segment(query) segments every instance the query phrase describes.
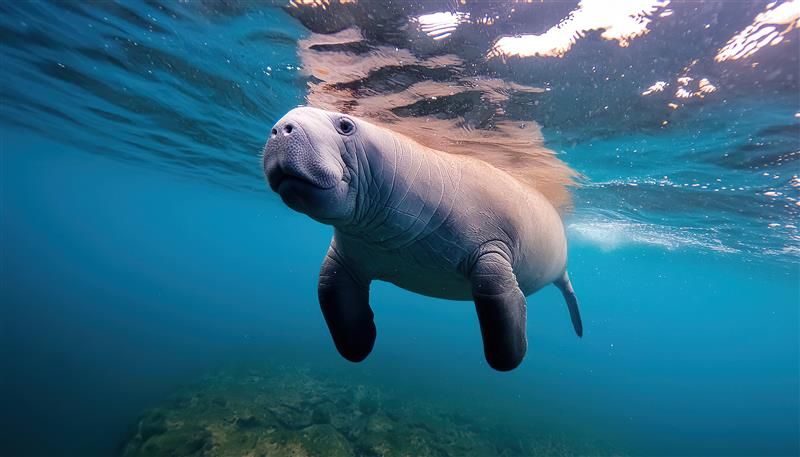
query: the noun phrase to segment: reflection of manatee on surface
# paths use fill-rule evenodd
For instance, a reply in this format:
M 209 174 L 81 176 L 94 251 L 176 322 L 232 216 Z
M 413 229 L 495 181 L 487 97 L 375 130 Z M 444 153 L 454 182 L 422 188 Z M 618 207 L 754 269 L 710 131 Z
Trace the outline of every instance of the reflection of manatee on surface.
M 308 103 L 315 108 L 295 108 L 275 124 L 264 152 L 264 170 L 271 187 L 292 208 L 335 227 L 335 234 L 320 273 L 319 296 L 322 310 L 338 351 L 350 361 L 362 361 L 371 351 L 377 334 L 368 300 L 371 280 L 387 281 L 411 291 L 438 298 L 475 301 L 487 360 L 493 368 L 504 371 L 517 367 L 527 350 L 525 297 L 553 282 L 565 296 L 576 334 L 583 334 L 576 299 L 566 271 L 566 238 L 558 210 L 570 204 L 568 188 L 576 174 L 543 145 L 535 122 L 509 119 L 505 112 L 515 99 L 534 96 L 542 90 L 465 73 L 462 60 L 452 54 L 421 58 L 407 50 L 384 46 L 365 40 L 356 28 L 332 34 L 315 34 L 300 43 L 303 66 L 310 77 Z

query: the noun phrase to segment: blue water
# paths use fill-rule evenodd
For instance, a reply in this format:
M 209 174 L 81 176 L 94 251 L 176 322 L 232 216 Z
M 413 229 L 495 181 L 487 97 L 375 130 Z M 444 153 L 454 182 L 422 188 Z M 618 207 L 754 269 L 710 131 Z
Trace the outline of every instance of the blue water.
M 352 366 L 336 354 L 316 302 L 316 276 L 332 230 L 288 209 L 264 186 L 257 155 L 273 122 L 304 99 L 305 83 L 297 68 L 296 41 L 309 31 L 280 8 L 233 2 L 147 3 L 8 2 L 0 4 L 0 104 L 2 277 L 0 455 L 110 455 L 140 413 L 179 385 L 224 362 L 263 358 L 367 372 L 382 384 L 419 398 L 446 399 L 478 414 L 502 416 L 530 428 L 548 430 L 567 439 L 593 439 L 631 455 L 800 455 L 799 313 L 798 212 L 796 186 L 800 101 L 795 42 L 769 51 L 786 61 L 778 82 L 759 74 L 728 75 L 727 94 L 671 113 L 669 128 L 661 125 L 662 113 L 636 98 L 645 85 L 610 85 L 608 99 L 622 111 L 607 116 L 586 114 L 603 93 L 584 66 L 574 66 L 569 86 L 583 102 L 564 103 L 566 82 L 533 63 L 509 62 L 511 76 L 548 79 L 554 94 L 532 113 L 543 124 L 546 142 L 585 177 L 567 221 L 570 244 L 570 272 L 581 302 L 586 336 L 575 339 L 557 289 L 549 287 L 529 299 L 529 353 L 522 366 L 510 373 L 494 373 L 484 362 L 474 310 L 470 303 L 433 300 L 383 284 L 374 285 L 372 299 L 379 335 L 374 352 L 363 365 Z M 742 3 L 719 14 L 719 43 L 746 24 L 767 2 Z M 696 44 L 688 45 L 658 71 L 678 71 Z M 575 65 L 587 53 L 579 53 L 551 65 Z M 611 74 L 619 61 L 609 58 L 604 71 Z

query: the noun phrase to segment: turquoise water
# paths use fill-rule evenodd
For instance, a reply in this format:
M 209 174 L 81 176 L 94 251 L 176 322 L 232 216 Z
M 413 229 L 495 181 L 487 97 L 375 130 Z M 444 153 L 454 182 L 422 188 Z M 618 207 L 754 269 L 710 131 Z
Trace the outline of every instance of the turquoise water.
M 521 367 L 510 373 L 495 373 L 485 364 L 472 304 L 429 299 L 383 284 L 374 285 L 372 301 L 379 333 L 374 353 L 361 366 L 342 361 L 332 345 L 316 301 L 316 276 L 332 230 L 288 209 L 264 185 L 257 156 L 273 122 L 304 99 L 305 83 L 297 69 L 296 41 L 310 32 L 280 8 L 235 3 L 19 3 L 0 4 L 2 183 L 2 455 L 113 455 L 138 415 L 180 385 L 230 360 L 273 360 L 368 374 L 376 383 L 417 399 L 446 400 L 467 411 L 575 440 L 594 440 L 629 455 L 797 455 L 800 451 L 798 359 L 798 208 L 795 204 L 798 140 L 797 42 L 768 50 L 784 77 L 770 79 L 760 73 L 720 74 L 721 95 L 670 113 L 668 127 L 662 126 L 663 112 L 638 96 L 652 81 L 651 69 L 629 75 L 643 82 L 594 88 L 586 48 L 551 65 L 509 61 L 509 76 L 547 79 L 553 90 L 532 113 L 543 125 L 547 144 L 586 177 L 567 222 L 570 241 L 570 273 L 582 303 L 585 337 L 575 339 L 557 289 L 548 287 L 529 299 L 529 353 Z M 744 26 L 767 2 L 712 9 L 718 20 L 710 48 Z M 695 40 L 675 49 L 654 71 L 677 71 L 699 52 Z M 622 56 L 602 59 L 610 75 L 622 61 L 640 59 L 646 50 L 632 45 Z M 571 79 L 556 78 L 557 65 L 574 65 Z M 617 113 L 590 115 L 595 103 Z

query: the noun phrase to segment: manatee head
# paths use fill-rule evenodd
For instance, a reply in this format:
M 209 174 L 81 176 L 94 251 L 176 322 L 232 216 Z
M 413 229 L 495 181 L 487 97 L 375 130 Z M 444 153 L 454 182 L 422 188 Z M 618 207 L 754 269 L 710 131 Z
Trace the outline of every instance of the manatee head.
M 271 189 L 278 194 L 287 206 L 322 222 L 334 225 L 347 222 L 353 215 L 355 206 L 356 180 L 352 178 L 357 168 L 354 155 L 349 153 L 347 144 L 358 140 L 360 121 L 343 114 L 305 107 L 300 107 L 290 111 L 273 126 L 264 150 L 263 159 L 264 172 Z

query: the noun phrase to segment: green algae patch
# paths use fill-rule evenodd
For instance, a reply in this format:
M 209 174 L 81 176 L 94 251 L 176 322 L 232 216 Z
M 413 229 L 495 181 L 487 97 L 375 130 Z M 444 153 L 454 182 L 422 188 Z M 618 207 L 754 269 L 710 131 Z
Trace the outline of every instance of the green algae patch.
M 265 367 L 261 369 L 229 369 L 207 375 L 177 391 L 161 405 L 143 414 L 123 446 L 123 457 L 185 456 L 190 457 L 231 456 L 255 457 L 278 456 L 310 457 L 383 456 L 388 457 L 554 455 L 573 455 L 564 443 L 502 430 L 482 418 L 450 410 L 445 406 L 394 395 L 371 385 L 345 382 L 338 377 L 310 373 L 307 369 L 280 367 Z M 590 453 L 598 455 L 610 453 L 593 449 Z

